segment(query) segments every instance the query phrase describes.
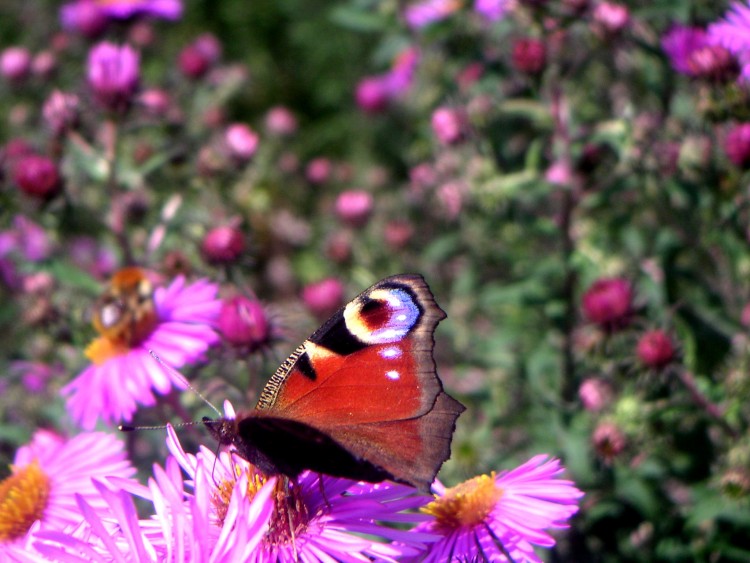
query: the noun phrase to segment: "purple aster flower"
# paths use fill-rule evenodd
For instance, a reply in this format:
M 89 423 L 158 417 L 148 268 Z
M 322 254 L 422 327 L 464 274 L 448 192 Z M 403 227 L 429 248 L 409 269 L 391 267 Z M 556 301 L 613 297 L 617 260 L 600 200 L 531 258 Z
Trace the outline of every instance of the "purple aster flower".
M 503 18 L 508 9 L 509 0 L 475 0 L 474 10 L 490 22 L 496 22 Z
M 82 30 L 87 36 L 91 30 L 96 29 L 100 32 L 108 19 L 119 20 L 137 17 L 146 16 L 170 20 L 175 20 L 181 17 L 183 8 L 181 0 L 79 0 L 63 5 L 60 12 L 62 24 L 67 29 Z
M 34 534 L 48 530 L 61 530 L 80 521 L 80 514 L 76 504 L 75 494 L 85 500 L 94 514 L 101 515 L 106 506 L 97 489 L 92 482 L 92 478 L 117 477 L 124 483 L 130 482 L 135 470 L 128 460 L 121 441 L 110 435 L 102 433 L 84 433 L 70 439 L 65 439 L 47 430 L 39 430 L 34 435 L 30 443 L 18 449 L 11 470 L 11 475 L 0 482 L 0 560 L 13 559 L 21 553 L 28 553 Z
M 130 105 L 138 88 L 140 79 L 139 56 L 137 52 L 128 45 L 119 46 L 108 42 L 101 42 L 91 49 L 88 56 L 87 65 L 87 81 L 98 103 L 109 111 L 121 112 L 127 109 Z
M 708 42 L 725 48 L 737 57 L 742 68 L 741 75 L 744 80 L 750 80 L 750 5 L 737 2 L 733 2 L 723 19 L 708 26 Z
M 279 478 L 274 495 L 265 500 L 272 505 L 273 511 L 262 539 L 247 561 L 252 562 L 309 560 L 366 561 L 375 558 L 384 561 L 398 561 L 405 556 L 418 554 L 425 537 L 380 524 L 386 522 L 412 522 L 425 520 L 425 515 L 404 512 L 423 506 L 430 498 L 410 487 L 389 483 L 369 484 L 303 472 L 294 483 Z M 207 508 L 212 535 L 220 538 L 227 534 L 227 515 L 231 508 L 232 496 L 244 476 L 251 489 L 258 490 L 269 480 L 245 460 L 224 451 L 218 457 L 205 447 L 196 455 L 185 453 L 171 427 L 166 441 L 168 448 L 194 484 L 194 500 Z M 233 407 L 227 401 L 225 411 L 227 418 L 234 418 Z M 400 542 L 399 545 L 384 543 L 373 538 Z
M 437 22 L 445 19 L 458 10 L 461 6 L 461 2 L 457 0 L 422 0 L 411 4 L 406 8 L 404 16 L 408 26 L 414 29 L 420 29 Z
M 221 301 L 216 298 L 217 286 L 204 279 L 188 285 L 180 275 L 167 288 L 157 288 L 151 296 L 150 284 L 144 273 L 136 268 L 126 268 L 115 275 L 108 291 L 101 297 L 94 316 L 94 326 L 100 334 L 86 349 L 85 354 L 93 363 L 61 390 L 67 401 L 67 407 L 73 419 L 84 428 L 92 429 L 100 417 L 106 423 L 130 421 L 138 405 L 150 406 L 155 404 L 154 390 L 165 395 L 175 386 L 182 388 L 183 384 L 155 361 L 149 351 L 153 350 L 167 364 L 176 368 L 201 360 L 208 348 L 219 341 L 214 325 L 221 307 Z
M 662 48 L 669 58 L 671 66 L 678 72 L 686 75 L 693 76 L 694 74 L 689 63 L 692 55 L 698 50 L 704 47 L 708 44 L 705 30 L 698 27 L 685 26 L 677 24 L 672 27 L 662 38 L 661 43 Z
M 496 475 L 481 475 L 449 489 L 436 486 L 437 498 L 422 510 L 434 518 L 414 528 L 417 532 L 437 534 L 440 538 L 415 560 L 430 562 L 473 560 L 528 562 L 541 562 L 532 546 L 552 547 L 555 543 L 554 538 L 547 533 L 546 529 L 567 527 L 566 523 L 578 510 L 577 502 L 583 495 L 571 481 L 556 479 L 564 471 L 558 460 L 541 455 L 533 458 L 516 469 Z

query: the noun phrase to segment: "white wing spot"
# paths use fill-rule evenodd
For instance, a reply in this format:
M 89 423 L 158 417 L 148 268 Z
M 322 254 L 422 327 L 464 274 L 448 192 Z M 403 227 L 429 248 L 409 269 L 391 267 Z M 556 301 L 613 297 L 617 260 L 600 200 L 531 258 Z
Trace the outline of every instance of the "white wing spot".
M 391 371 L 386 372 L 386 377 L 387 377 L 392 380 L 396 380 L 400 379 L 400 375 L 398 371 L 393 370 L 389 370 Z

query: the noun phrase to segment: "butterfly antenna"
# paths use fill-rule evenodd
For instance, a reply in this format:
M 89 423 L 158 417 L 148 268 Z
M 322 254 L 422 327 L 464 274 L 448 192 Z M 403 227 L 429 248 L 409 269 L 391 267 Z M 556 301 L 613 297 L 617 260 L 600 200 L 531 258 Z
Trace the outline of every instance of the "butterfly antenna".
M 153 430 L 166 429 L 168 425 L 142 426 L 137 426 L 125 424 L 120 424 L 117 429 L 122 432 L 131 432 L 143 430 Z M 172 424 L 173 428 L 178 428 L 198 424 L 203 422 L 195 421 L 190 421 L 186 422 Z
M 172 377 L 191 390 L 205 403 L 215 412 L 217 413 L 219 417 L 225 416 L 193 386 L 192 386 L 182 374 L 171 366 L 167 364 L 151 349 L 148 349 L 149 353 Z

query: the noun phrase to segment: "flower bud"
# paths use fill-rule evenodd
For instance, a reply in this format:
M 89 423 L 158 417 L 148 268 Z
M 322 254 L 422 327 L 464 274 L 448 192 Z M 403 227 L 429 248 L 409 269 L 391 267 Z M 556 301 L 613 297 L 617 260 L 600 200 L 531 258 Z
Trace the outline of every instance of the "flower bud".
M 583 312 L 588 320 L 599 325 L 603 328 L 610 330 L 626 325 L 632 312 L 633 292 L 630 283 L 622 278 L 602 278 L 593 283 L 583 296 Z
M 603 410 L 611 401 L 613 393 L 611 387 L 607 382 L 600 378 L 591 377 L 584 380 L 579 388 L 579 397 L 585 409 L 589 411 L 596 412 Z
M 435 110 L 432 115 L 431 122 L 433 132 L 441 144 L 448 145 L 457 143 L 464 139 L 465 119 L 461 111 L 455 108 L 442 107 Z
M 252 350 L 256 350 L 268 342 L 270 334 L 269 323 L 263 307 L 258 300 L 249 298 L 242 295 L 238 295 L 223 301 L 218 320 L 218 327 L 225 340 L 236 346 L 248 347 Z
M 78 121 L 79 115 L 79 99 L 77 95 L 54 90 L 48 97 L 43 106 L 42 111 L 45 122 L 51 131 L 58 136 L 75 127 Z
M 372 212 L 373 206 L 373 198 L 371 194 L 363 190 L 349 190 L 340 194 L 337 198 L 335 206 L 337 216 L 343 222 L 355 227 L 361 227 L 366 224 Z
M 605 462 L 610 463 L 623 452 L 627 444 L 626 437 L 615 423 L 606 421 L 600 423 L 595 429 L 592 436 L 592 440 L 595 452 Z
M 251 159 L 256 152 L 259 144 L 259 136 L 248 125 L 241 123 L 236 123 L 229 126 L 226 130 L 224 136 L 224 141 L 229 153 L 231 157 L 240 162 L 246 162 Z
M 140 74 L 138 53 L 127 45 L 119 46 L 105 41 L 97 45 L 90 51 L 87 66 L 87 75 L 88 83 L 97 101 L 101 106 L 110 111 L 122 112 L 128 109 L 139 86 Z
M 307 166 L 306 165 L 305 175 L 308 181 L 309 182 L 317 185 L 325 183 L 330 179 L 332 170 L 332 165 L 331 161 L 325 158 L 315 158 L 309 162 Z
M 265 122 L 265 127 L 270 134 L 281 137 L 287 137 L 293 135 L 297 130 L 298 126 L 296 117 L 288 108 L 281 106 L 277 106 L 270 109 L 266 115 Z
M 541 73 L 546 67 L 546 46 L 541 40 L 534 38 L 522 38 L 517 40 L 513 43 L 512 54 L 512 61 L 514 68 L 520 72 L 531 75 L 536 75 Z
M 724 150 L 731 162 L 736 166 L 740 168 L 746 168 L 750 166 L 750 123 L 742 123 L 732 127 L 727 134 L 723 144 Z
M 664 331 L 659 329 L 654 329 L 643 334 L 637 344 L 636 352 L 639 360 L 644 365 L 649 368 L 656 369 L 661 369 L 671 362 L 675 356 L 675 347 L 673 342 L 669 335 Z
M 385 80 L 382 77 L 375 76 L 363 78 L 356 86 L 355 99 L 357 104 L 361 110 L 368 114 L 376 114 L 382 112 L 387 108 L 390 98 L 390 94 L 388 86 Z
M 27 49 L 23 47 L 14 46 L 4 49 L 0 55 L 0 74 L 6 79 L 12 82 L 17 83 L 22 81 L 28 77 L 31 67 L 31 55 Z
M 245 239 L 242 233 L 238 228 L 231 226 L 220 226 L 211 230 L 206 234 L 201 247 L 202 253 L 207 262 L 216 265 L 233 263 L 238 260 L 245 250 L 246 246 Z
M 310 312 L 319 317 L 324 317 L 333 313 L 342 305 L 343 301 L 344 288 L 342 282 L 335 278 L 327 278 L 318 282 L 310 284 L 304 287 L 302 295 L 304 303 Z
M 19 188 L 28 195 L 43 200 L 50 200 L 62 190 L 62 180 L 56 164 L 50 159 L 42 155 L 31 154 L 20 158 L 13 168 L 13 178 Z

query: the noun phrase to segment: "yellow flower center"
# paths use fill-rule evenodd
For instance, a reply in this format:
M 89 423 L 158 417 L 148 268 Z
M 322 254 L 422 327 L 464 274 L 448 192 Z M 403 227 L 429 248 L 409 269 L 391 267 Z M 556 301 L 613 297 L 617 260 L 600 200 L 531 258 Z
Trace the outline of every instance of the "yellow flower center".
M 493 509 L 503 493 L 502 489 L 496 486 L 494 472 L 489 475 L 481 475 L 446 490 L 443 496 L 437 498 L 422 509 L 423 512 L 433 515 L 436 520 L 436 524 L 443 532 L 449 532 L 462 527 L 470 527 L 482 523 Z
M 308 510 L 300 494 L 298 486 L 285 478 L 279 478 L 276 484 L 273 498 L 275 505 L 265 540 L 269 545 L 281 545 L 290 543 L 304 531 L 308 522 Z M 267 477 L 252 466 L 242 469 L 239 465 L 235 465 L 235 479 L 226 479 L 219 483 L 213 493 L 211 498 L 216 514 L 216 523 L 219 527 L 223 526 L 228 510 L 229 503 L 236 483 L 244 469 L 248 476 L 247 502 L 251 502 L 254 497 L 267 481 Z
M 26 534 L 34 522 L 42 518 L 47 504 L 50 491 L 50 479 L 42 470 L 36 460 L 30 464 L 16 471 L 0 483 L 0 542 L 11 541 L 21 538 Z
M 234 487 L 243 470 L 239 465 L 234 465 L 235 479 L 226 479 L 220 482 L 211 496 L 211 501 L 216 511 L 217 523 L 219 527 L 223 526 L 226 516 Z M 248 476 L 248 483 L 247 492 L 248 502 L 252 501 L 255 495 L 262 487 L 266 483 L 266 478 L 252 466 L 244 469 Z
M 95 365 L 100 365 L 115 357 L 126 354 L 131 349 L 128 345 L 120 341 L 111 340 L 105 337 L 98 337 L 91 342 L 85 349 L 84 353 Z

